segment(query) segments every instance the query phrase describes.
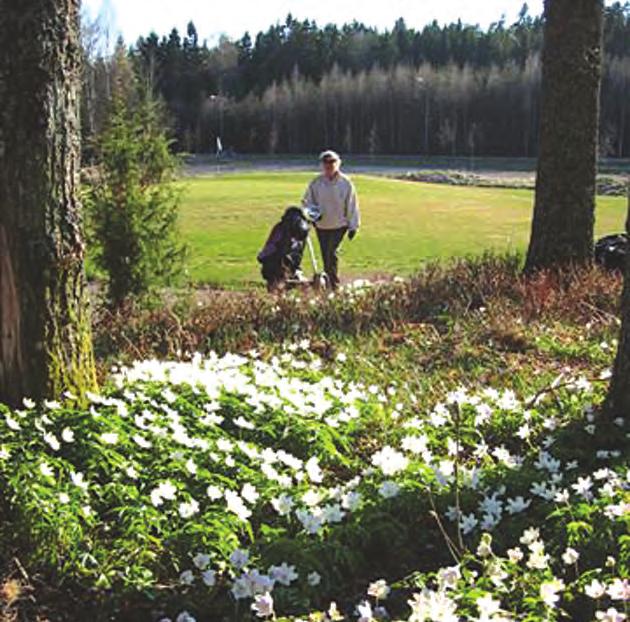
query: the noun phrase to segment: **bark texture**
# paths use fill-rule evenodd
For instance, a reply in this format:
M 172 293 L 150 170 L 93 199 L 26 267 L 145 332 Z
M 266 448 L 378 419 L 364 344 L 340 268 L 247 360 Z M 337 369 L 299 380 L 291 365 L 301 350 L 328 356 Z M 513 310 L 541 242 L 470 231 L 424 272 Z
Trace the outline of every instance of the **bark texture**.
M 603 0 L 545 0 L 545 38 L 543 54 L 542 99 L 539 154 L 534 215 L 526 266 L 528 272 L 553 266 L 588 262 L 592 259 L 593 246 L 599 114 L 599 97 L 601 77 L 602 51 Z
M 82 237 L 81 208 L 78 200 L 79 146 L 78 102 L 80 59 L 79 34 L 79 0 L 0 0 L 0 401 L 16 405 L 25 396 L 39 399 L 58 395 L 66 389 L 79 395 L 95 386 L 95 377 L 84 266 L 84 245 Z
M 622 321 L 621 334 L 610 387 L 603 413 L 611 420 L 617 417 L 626 417 L 630 415 L 630 254 L 626 263 L 624 286 L 622 297 Z M 626 221 L 626 231 L 630 236 L 630 179 L 628 185 L 628 213 Z

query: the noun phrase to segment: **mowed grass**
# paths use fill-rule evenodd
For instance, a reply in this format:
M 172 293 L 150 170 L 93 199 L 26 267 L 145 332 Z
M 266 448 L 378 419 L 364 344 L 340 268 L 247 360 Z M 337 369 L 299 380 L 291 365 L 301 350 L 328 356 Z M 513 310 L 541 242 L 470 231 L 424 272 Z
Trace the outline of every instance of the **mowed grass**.
M 485 251 L 524 251 L 528 240 L 533 206 L 533 192 L 524 190 L 472 188 L 399 181 L 380 177 L 356 175 L 354 179 L 360 198 L 363 224 L 359 236 L 351 243 L 346 241 L 341 250 L 341 269 L 344 276 L 360 277 L 390 274 L 409 275 L 430 259 L 479 254 Z M 190 251 L 189 268 L 194 283 L 238 287 L 261 281 L 256 256 L 270 230 L 287 206 L 299 203 L 312 174 L 298 172 L 229 174 L 194 178 L 183 181 L 181 227 Z M 598 235 L 623 230 L 627 202 L 621 197 L 598 197 L 596 227 Z M 310 274 L 310 263 L 306 254 L 303 268 Z

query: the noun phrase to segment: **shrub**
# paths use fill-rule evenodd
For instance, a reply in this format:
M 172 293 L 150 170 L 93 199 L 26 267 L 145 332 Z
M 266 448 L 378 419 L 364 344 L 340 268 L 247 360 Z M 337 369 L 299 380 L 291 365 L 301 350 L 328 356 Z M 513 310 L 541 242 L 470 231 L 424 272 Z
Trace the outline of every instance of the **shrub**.
M 94 244 L 94 258 L 97 266 L 107 275 L 107 297 L 111 306 L 118 308 L 131 298 L 141 298 L 159 286 L 171 284 L 181 272 L 184 249 L 179 240 L 177 226 L 179 194 L 173 183 L 176 161 L 169 151 L 169 141 L 161 125 L 159 109 L 156 103 L 145 97 L 135 104 L 121 96 L 114 96 L 109 122 L 96 143 L 101 166 L 89 187 L 87 200 L 91 234 Z
M 493 322 L 514 327 L 536 322 L 556 322 L 583 327 L 587 323 L 611 326 L 617 331 L 617 314 L 621 288 L 621 278 L 595 267 L 556 273 L 544 272 L 530 278 L 521 276 L 519 256 L 488 256 L 456 260 L 447 265 L 435 263 L 429 265 L 411 279 L 380 283 L 356 282 L 347 285 L 333 295 L 324 292 L 296 291 L 276 298 L 260 291 L 238 292 L 213 291 L 211 296 L 202 296 L 196 304 L 167 305 L 152 311 L 127 309 L 113 313 L 105 311 L 97 315 L 95 322 L 95 346 L 100 359 L 126 360 L 150 357 L 169 358 L 185 352 L 228 351 L 245 351 L 264 342 L 275 343 L 300 336 L 326 340 L 333 336 L 363 335 L 380 330 L 395 331 L 421 323 L 434 325 L 441 331 L 445 324 L 470 320 L 482 331 L 486 328 L 478 322 L 477 313 L 485 309 L 485 327 Z

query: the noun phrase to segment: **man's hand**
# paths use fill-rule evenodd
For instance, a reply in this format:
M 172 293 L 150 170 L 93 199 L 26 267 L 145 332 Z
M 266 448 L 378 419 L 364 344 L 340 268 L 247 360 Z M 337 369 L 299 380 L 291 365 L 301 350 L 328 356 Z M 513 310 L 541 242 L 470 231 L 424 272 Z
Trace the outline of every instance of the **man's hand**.
M 351 230 L 350 232 L 349 230 L 348 237 L 351 242 L 356 236 L 358 230 Z

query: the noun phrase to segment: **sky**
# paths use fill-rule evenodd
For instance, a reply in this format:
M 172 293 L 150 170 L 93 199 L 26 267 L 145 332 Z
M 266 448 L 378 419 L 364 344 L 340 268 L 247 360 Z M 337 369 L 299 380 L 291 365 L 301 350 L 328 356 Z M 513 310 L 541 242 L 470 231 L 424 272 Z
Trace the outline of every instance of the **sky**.
M 382 29 L 392 27 L 396 19 L 402 16 L 409 27 L 419 28 L 435 19 L 442 24 L 462 19 L 465 23 L 478 24 L 485 27 L 505 15 L 508 23 L 515 20 L 525 0 L 83 0 L 83 5 L 91 18 L 102 15 L 113 39 L 120 33 L 129 44 L 153 30 L 162 36 L 175 27 L 185 34 L 187 22 L 194 20 L 200 38 L 214 44 L 222 34 L 238 39 L 246 30 L 253 34 L 283 20 L 290 13 L 297 18 L 315 19 L 320 26 L 332 22 L 340 24 L 356 19 L 370 26 L 376 26 Z M 543 0 L 529 0 L 530 14 L 535 15 L 541 14 Z

